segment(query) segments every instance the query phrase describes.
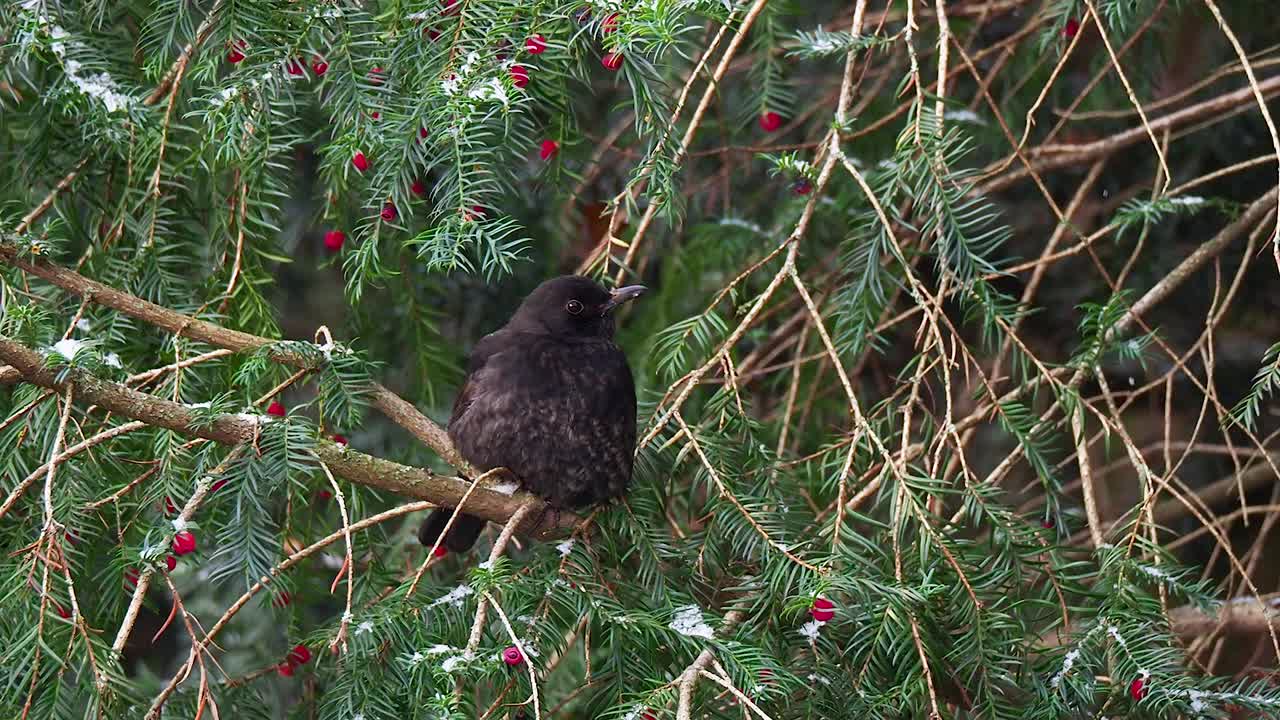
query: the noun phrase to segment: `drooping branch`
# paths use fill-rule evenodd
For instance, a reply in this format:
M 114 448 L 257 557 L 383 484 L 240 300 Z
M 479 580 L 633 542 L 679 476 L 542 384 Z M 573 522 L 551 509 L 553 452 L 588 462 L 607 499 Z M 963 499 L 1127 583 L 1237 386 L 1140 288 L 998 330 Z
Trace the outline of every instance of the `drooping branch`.
M 134 390 L 121 384 L 102 379 L 75 369 L 59 380 L 59 373 L 46 367 L 40 354 L 4 335 L 0 335 L 0 360 L 16 369 L 26 382 L 60 391 L 71 385 L 75 386 L 77 399 L 119 415 L 184 434 L 230 445 L 252 442 L 261 422 L 279 422 L 255 415 L 220 415 L 211 423 L 200 425 L 191 409 L 181 404 Z M 424 469 L 400 464 L 355 451 L 322 439 L 315 447 L 316 456 L 336 475 L 354 483 L 446 506 L 457 505 L 470 484 L 460 478 L 438 475 Z M 532 496 L 525 493 L 506 494 L 478 486 L 467 501 L 467 513 L 495 522 L 506 523 Z M 541 539 L 559 536 L 572 528 L 582 519 L 571 513 L 534 513 L 542 516 L 536 524 L 526 524 L 521 533 Z

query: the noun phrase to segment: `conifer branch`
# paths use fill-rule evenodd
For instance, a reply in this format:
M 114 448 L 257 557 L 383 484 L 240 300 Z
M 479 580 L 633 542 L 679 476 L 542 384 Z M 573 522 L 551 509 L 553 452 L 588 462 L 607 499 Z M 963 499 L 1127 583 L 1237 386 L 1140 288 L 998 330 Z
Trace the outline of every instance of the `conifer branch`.
M 220 415 L 208 424 L 197 423 L 193 412 L 184 405 L 136 391 L 119 384 L 100 379 L 81 371 L 73 371 L 68 378 L 59 379 L 57 372 L 46 368 L 40 354 L 0 334 L 0 359 L 18 369 L 26 382 L 60 391 L 74 381 L 77 397 L 117 414 L 187 435 L 230 445 L 252 442 L 260 422 L 273 422 L 263 416 L 241 415 Z M 467 491 L 470 483 L 459 478 L 437 475 L 420 468 L 403 465 L 352 450 L 333 442 L 322 440 L 316 443 L 315 453 L 336 475 L 355 483 L 413 498 L 450 506 L 456 505 Z M 467 513 L 495 522 L 506 523 L 531 497 L 526 493 L 504 494 L 487 488 L 477 488 L 467 503 Z M 544 513 L 539 522 L 521 530 L 532 537 L 549 538 L 571 530 L 581 519 L 572 513 Z
M 17 246 L 0 240 L 0 260 L 76 295 L 89 297 L 94 303 L 110 308 L 179 336 L 186 337 L 233 351 L 242 351 L 270 345 L 269 339 L 230 329 L 185 315 L 98 282 L 73 271 L 44 261 L 22 257 Z M 371 392 L 371 405 L 437 452 L 443 460 L 465 475 L 473 477 L 479 473 L 467 463 L 454 448 L 445 431 L 402 398 L 380 384 L 374 383 Z M 311 360 L 289 352 L 274 352 L 271 357 L 277 362 L 295 367 L 310 367 Z

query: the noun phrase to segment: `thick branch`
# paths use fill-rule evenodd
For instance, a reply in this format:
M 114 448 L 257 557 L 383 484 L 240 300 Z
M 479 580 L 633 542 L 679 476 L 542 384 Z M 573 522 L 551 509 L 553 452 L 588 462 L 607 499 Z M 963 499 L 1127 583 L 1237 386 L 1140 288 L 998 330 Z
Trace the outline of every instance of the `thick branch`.
M 1216 631 L 1220 626 L 1225 632 L 1242 634 L 1267 632 L 1269 625 L 1280 628 L 1280 607 L 1276 607 L 1280 599 L 1280 594 L 1260 596 L 1260 601 L 1251 597 L 1242 597 L 1223 603 L 1216 614 L 1207 614 L 1198 608 L 1189 605 L 1171 609 L 1169 615 L 1174 632 L 1181 637 L 1192 637 Z
M 54 264 L 21 257 L 16 246 L 0 242 L 0 260 L 64 290 L 89 298 L 94 302 L 172 333 L 220 347 L 236 351 L 258 348 L 273 343 L 269 339 L 199 320 L 121 291 Z M 373 407 L 437 452 L 446 462 L 472 478 L 479 474 L 454 448 L 444 429 L 429 419 L 408 402 L 380 384 L 375 383 L 372 388 L 371 401 Z M 310 364 L 306 358 L 292 353 L 276 352 L 271 356 L 278 362 L 295 367 L 305 367 Z
M 1084 163 L 1118 152 L 1124 148 L 1137 144 L 1148 138 L 1148 131 L 1159 134 L 1211 117 L 1218 122 L 1246 109 L 1243 107 L 1256 99 L 1252 87 L 1244 87 L 1152 120 L 1147 126 L 1140 126 L 1091 143 L 1043 147 L 1027 153 L 1033 158 L 1027 167 L 1022 167 L 987 181 L 980 189 L 985 194 L 1000 191 L 1033 174 Z M 1280 91 L 1280 75 L 1259 83 L 1258 87 L 1262 95 L 1269 97 Z
M 0 360 L 16 369 L 26 382 L 60 391 L 74 383 L 77 399 L 94 404 L 110 412 L 188 435 L 233 445 L 252 441 L 260 422 L 272 422 L 263 416 L 243 415 L 221 415 L 208 425 L 194 425 L 195 414 L 186 406 L 95 377 L 85 372 L 72 371 L 60 382 L 57 372 L 46 368 L 42 355 L 0 334 Z M 361 453 L 327 441 L 320 441 L 315 448 L 316 454 L 334 474 L 354 483 L 448 506 L 456 505 L 470 484 L 460 478 L 437 475 L 420 468 L 403 465 Z M 503 524 L 532 497 L 525 492 L 508 495 L 478 486 L 466 503 L 467 513 Z M 542 513 L 538 524 L 523 528 L 523 533 L 538 538 L 554 537 L 574 527 L 582 519 L 570 513 Z

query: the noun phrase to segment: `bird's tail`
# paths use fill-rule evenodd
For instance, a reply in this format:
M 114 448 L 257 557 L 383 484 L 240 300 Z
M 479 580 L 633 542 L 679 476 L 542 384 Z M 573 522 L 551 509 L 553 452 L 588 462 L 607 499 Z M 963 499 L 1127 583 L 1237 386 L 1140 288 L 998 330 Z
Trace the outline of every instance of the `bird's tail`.
M 458 515 L 446 533 L 442 545 L 452 552 L 463 553 L 472 547 L 486 523 L 484 519 L 463 513 Z M 453 508 L 440 507 L 433 510 L 420 527 L 418 535 L 421 544 L 427 547 L 434 545 L 454 512 Z

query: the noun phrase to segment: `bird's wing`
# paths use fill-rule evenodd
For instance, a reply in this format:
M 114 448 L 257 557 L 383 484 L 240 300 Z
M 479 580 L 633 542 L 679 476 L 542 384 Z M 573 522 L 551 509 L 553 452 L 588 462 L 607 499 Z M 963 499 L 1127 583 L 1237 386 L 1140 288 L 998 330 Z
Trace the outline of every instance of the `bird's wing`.
M 491 357 L 498 353 L 502 345 L 503 331 L 498 331 L 483 337 L 474 347 L 468 361 L 468 368 L 466 378 L 455 399 L 449 423 L 451 427 L 458 421 L 475 400 L 478 388 L 477 377 Z

